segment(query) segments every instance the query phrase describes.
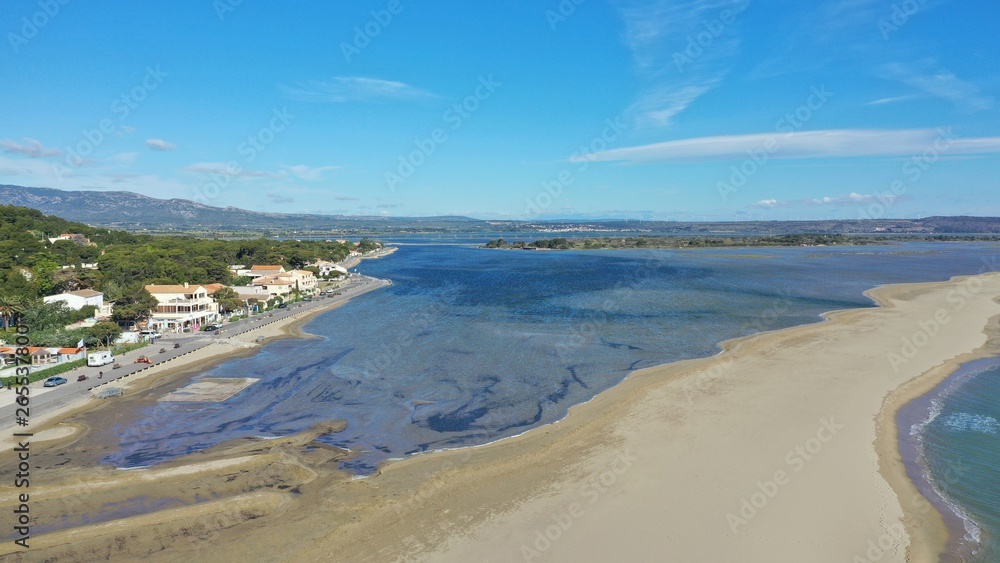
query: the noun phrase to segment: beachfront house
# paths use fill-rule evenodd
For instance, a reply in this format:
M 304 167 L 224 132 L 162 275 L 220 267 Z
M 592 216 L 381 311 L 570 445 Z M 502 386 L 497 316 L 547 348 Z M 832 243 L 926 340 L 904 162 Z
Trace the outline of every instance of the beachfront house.
M 318 287 L 318 280 L 313 272 L 306 270 L 293 270 L 283 275 L 292 282 L 296 289 L 301 293 L 305 293 L 310 294 L 315 293 Z
M 209 284 L 203 285 L 209 296 L 213 296 L 216 292 L 220 290 L 229 287 L 224 284 L 218 283 Z
M 318 268 L 320 277 L 325 278 L 336 278 L 342 276 L 346 276 L 348 272 L 347 269 L 333 262 L 325 261 L 319 261 L 310 265 Z
M 265 276 L 258 278 L 251 282 L 251 286 L 258 287 L 270 297 L 283 297 L 293 292 L 295 288 L 294 282 L 286 278 L 275 276 Z
M 33 371 L 85 358 L 86 348 L 78 347 L 61 348 L 57 347 L 33 347 L 27 347 L 30 360 L 30 367 Z M 0 358 L 3 366 L 13 366 L 15 361 L 15 347 L 5 346 L 0 346 Z
M 254 280 L 262 277 L 275 276 L 286 272 L 283 266 L 279 265 L 253 265 L 248 269 L 244 268 L 244 269 L 237 270 L 237 276 L 242 277 L 248 277 Z
M 59 301 L 63 302 L 72 309 L 79 310 L 86 306 L 90 305 L 95 307 L 99 310 L 104 307 L 104 297 L 103 293 L 89 289 L 84 289 L 75 291 L 62 293 L 57 295 L 48 296 L 43 298 L 44 303 L 53 303 Z
M 236 293 L 238 298 L 249 307 L 253 306 L 252 300 L 259 304 L 259 311 L 267 307 L 266 303 L 273 297 L 260 286 L 230 286 Z
M 216 322 L 219 318 L 218 305 L 209 295 L 205 287 L 198 285 L 193 286 L 186 283 L 182 285 L 147 285 L 146 290 L 157 300 L 158 304 L 153 311 L 149 320 L 149 327 L 163 331 L 168 330 L 178 331 L 187 329 L 198 330 L 202 326 Z
M 251 282 L 252 286 L 260 287 L 273 296 L 283 296 L 296 291 L 300 293 L 309 294 L 315 293 L 318 287 L 318 280 L 314 274 L 310 271 L 304 270 L 293 270 L 288 272 L 278 273 L 272 275 L 259 277 Z
M 231 287 L 237 294 L 238 298 L 244 301 L 251 299 L 256 299 L 260 301 L 265 301 L 270 298 L 269 293 L 260 286 L 233 286 Z

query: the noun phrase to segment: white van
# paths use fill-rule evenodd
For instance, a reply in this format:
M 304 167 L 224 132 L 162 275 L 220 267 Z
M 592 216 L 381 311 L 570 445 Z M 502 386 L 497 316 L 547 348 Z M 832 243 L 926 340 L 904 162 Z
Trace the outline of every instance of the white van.
M 91 367 L 97 367 L 113 363 L 115 360 L 113 353 L 110 351 L 99 351 L 88 354 L 87 361 L 87 365 Z

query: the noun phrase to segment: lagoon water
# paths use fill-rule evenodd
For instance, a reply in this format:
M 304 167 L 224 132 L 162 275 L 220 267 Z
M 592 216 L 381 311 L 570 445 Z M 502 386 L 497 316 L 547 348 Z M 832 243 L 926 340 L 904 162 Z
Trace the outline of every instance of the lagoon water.
M 363 296 L 315 318 L 303 328 L 320 338 L 276 341 L 251 357 L 228 361 L 196 377 L 257 377 L 261 381 L 224 403 L 158 403 L 143 413 L 143 423 L 114 429 L 121 446 L 105 461 L 120 467 L 151 465 L 237 437 L 285 435 L 326 420 L 347 419 L 347 431 L 328 438 L 331 444 L 363 452 L 344 466 L 359 474 L 371 473 L 380 461 L 417 452 L 491 442 L 564 417 L 568 409 L 613 386 L 637 368 L 718 353 L 720 341 L 761 331 L 820 321 L 821 312 L 873 305 L 862 293 L 880 284 L 945 280 L 952 276 L 995 270 L 1000 245 L 912 243 L 866 247 L 541 252 L 484 250 L 451 242 L 447 244 L 403 244 L 393 256 L 361 264 L 363 274 L 392 279 L 394 285 Z M 998 441 L 995 398 L 991 407 L 958 403 L 928 431 L 969 440 L 967 457 L 985 456 L 982 482 L 997 492 Z M 952 455 L 953 442 L 942 438 L 928 448 L 928 458 Z M 990 390 L 993 398 L 1000 384 L 995 377 L 974 380 Z M 989 501 L 996 516 L 999 505 L 995 496 Z

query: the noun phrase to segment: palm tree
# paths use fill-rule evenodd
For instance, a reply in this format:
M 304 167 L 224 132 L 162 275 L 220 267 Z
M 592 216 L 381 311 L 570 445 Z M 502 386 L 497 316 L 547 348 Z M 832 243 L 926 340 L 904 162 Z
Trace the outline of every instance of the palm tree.
M 0 293 L 0 320 L 2 320 L 4 330 L 9 329 L 9 322 L 12 315 L 12 306 L 13 302 L 11 294 L 4 293 Z
M 22 294 L 10 293 L 0 293 L 0 318 L 3 322 L 3 327 L 5 331 L 20 318 L 31 305 L 31 300 Z

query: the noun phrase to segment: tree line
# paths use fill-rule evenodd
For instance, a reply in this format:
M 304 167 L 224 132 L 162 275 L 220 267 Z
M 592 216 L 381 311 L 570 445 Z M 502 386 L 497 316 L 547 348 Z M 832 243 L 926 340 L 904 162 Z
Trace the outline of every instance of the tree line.
M 286 270 L 300 269 L 317 260 L 340 262 L 356 247 L 350 242 L 281 240 L 261 238 L 250 240 L 211 240 L 179 235 L 155 236 L 98 228 L 44 214 L 31 208 L 0 205 L 0 331 L 0 340 L 10 341 L 8 327 L 30 319 L 34 345 L 72 346 L 82 339 L 86 342 L 106 341 L 109 327 L 85 333 L 61 330 L 62 326 L 78 321 L 81 313 L 67 308 L 64 304 L 43 304 L 41 297 L 83 289 L 92 289 L 103 292 L 106 301 L 115 301 L 113 321 L 135 321 L 144 318 L 157 302 L 145 289 L 146 284 L 210 284 L 243 285 L 249 280 L 235 277 L 228 268 L 232 264 L 272 264 L 284 266 Z M 91 244 L 66 240 L 49 242 L 63 233 L 84 235 Z M 223 308 L 234 305 L 234 294 L 222 294 Z M 372 241 L 362 241 L 368 249 L 379 246 Z M 97 270 L 83 266 L 98 263 Z

